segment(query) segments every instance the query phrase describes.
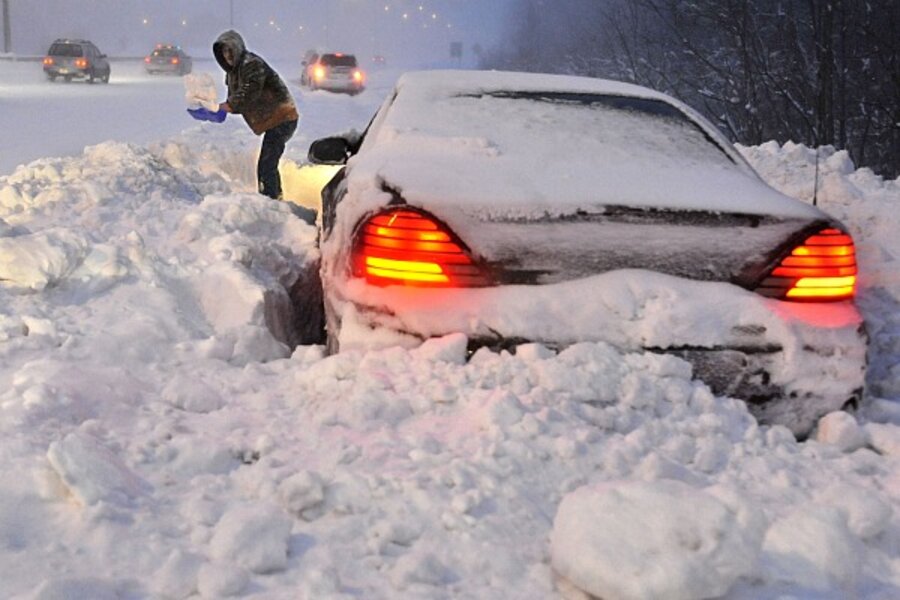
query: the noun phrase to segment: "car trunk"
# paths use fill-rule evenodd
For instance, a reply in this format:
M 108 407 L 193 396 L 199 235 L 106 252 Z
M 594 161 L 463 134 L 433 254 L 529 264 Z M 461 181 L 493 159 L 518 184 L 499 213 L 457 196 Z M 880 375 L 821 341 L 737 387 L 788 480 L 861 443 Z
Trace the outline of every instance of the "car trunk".
M 576 214 L 528 220 L 510 219 L 494 216 L 467 227 L 463 241 L 488 268 L 495 282 L 502 284 L 546 284 L 572 280 L 618 269 L 646 269 L 696 280 L 730 282 L 749 289 L 756 287 L 783 255 L 807 236 L 828 225 L 825 220 L 671 209 L 643 209 L 621 206 L 608 206 L 589 211 L 580 211 Z
M 82 57 L 53 57 L 55 68 L 59 74 L 76 73 L 80 73 L 84 68 L 77 66 L 76 61 L 87 61 Z

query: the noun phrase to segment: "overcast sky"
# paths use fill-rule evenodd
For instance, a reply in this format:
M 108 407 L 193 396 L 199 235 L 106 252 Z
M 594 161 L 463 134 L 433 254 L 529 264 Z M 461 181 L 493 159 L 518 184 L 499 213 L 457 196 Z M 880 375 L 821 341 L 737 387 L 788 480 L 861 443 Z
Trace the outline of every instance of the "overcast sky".
M 11 8 L 12 50 L 19 54 L 43 54 L 56 37 L 77 37 L 89 39 L 110 55 L 144 54 L 157 42 L 178 43 L 198 56 L 208 52 L 211 43 L 219 33 L 233 25 L 244 37 L 251 49 L 274 58 L 295 58 L 310 48 L 351 52 L 363 55 L 382 54 L 397 62 L 427 63 L 448 58 L 450 42 L 462 42 L 465 59 L 471 59 L 474 45 L 491 48 L 508 18 L 508 8 L 512 0 L 9 0 Z

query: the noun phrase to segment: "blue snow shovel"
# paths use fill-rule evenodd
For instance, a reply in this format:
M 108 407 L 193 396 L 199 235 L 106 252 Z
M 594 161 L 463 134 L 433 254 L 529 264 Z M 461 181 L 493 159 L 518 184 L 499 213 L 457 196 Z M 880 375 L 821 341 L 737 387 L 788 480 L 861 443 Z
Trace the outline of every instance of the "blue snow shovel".
M 187 112 L 195 119 L 203 121 L 209 121 L 219 123 L 223 122 L 227 115 L 226 111 L 222 109 L 214 112 L 202 107 L 194 109 L 187 109 Z

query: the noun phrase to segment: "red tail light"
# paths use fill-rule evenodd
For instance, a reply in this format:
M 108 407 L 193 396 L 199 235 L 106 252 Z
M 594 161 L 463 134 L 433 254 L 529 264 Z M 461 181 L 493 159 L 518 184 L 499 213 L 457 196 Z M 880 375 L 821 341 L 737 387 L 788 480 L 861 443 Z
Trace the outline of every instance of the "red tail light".
M 325 68 L 322 66 L 315 66 L 313 73 L 314 79 L 318 81 L 324 79 L 326 72 Z
M 364 74 L 359 70 L 354 70 L 352 74 L 353 80 L 358 83 L 362 83 L 362 82 L 364 78 Z
M 477 287 L 489 285 L 489 280 L 482 268 L 475 264 L 469 253 L 449 229 L 429 215 L 408 209 L 395 209 L 371 217 L 358 230 L 353 255 L 353 271 L 355 276 L 366 278 L 369 283 L 381 286 L 396 284 L 441 287 Z
M 151 62 L 151 58 L 150 56 L 146 56 L 144 60 L 145 63 L 149 63 Z
M 50 57 L 45 57 L 43 60 L 43 65 L 48 66 L 52 66 L 54 63 L 54 59 Z
M 836 301 L 850 299 L 855 295 L 857 269 L 854 243 L 849 235 L 835 228 L 828 228 L 808 237 L 802 244 L 795 247 L 788 256 L 784 257 L 779 264 L 763 282 L 757 291 L 764 295 L 788 300 L 805 301 Z
M 88 62 L 86 59 L 82 58 L 77 58 L 74 62 L 75 67 L 83 69 L 88 67 Z

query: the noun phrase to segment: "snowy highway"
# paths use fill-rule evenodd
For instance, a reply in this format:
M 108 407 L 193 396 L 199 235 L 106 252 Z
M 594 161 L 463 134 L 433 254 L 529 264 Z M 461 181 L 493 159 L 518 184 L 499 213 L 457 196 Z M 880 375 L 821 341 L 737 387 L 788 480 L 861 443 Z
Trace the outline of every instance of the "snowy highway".
M 44 157 L 80 154 L 85 146 L 109 140 L 125 140 L 138 143 L 153 142 L 176 134 L 194 124 L 185 111 L 184 86 L 180 77 L 146 74 L 142 61 L 112 61 L 111 83 L 90 85 L 83 81 L 49 82 L 43 73 L 40 61 L 0 61 L 0 131 L 6 132 L 4 152 L 0 153 L 0 174 L 8 174 L 16 166 Z M 372 71 L 369 89 L 358 97 L 336 96 L 327 92 L 304 94 L 298 89 L 300 63 L 275 63 L 276 67 L 292 85 L 304 117 L 288 153 L 303 158 L 309 141 L 335 132 L 330 127 L 364 127 L 393 83 L 398 71 Z M 195 57 L 194 72 L 210 72 L 224 95 L 223 74 L 211 58 Z
M 789 598 L 900 598 L 900 243 L 900 184 L 854 166 L 845 152 L 821 149 L 819 206 L 845 222 L 856 240 L 861 268 L 859 304 L 871 339 L 866 403 L 856 415 L 832 412 L 802 444 L 784 427 L 760 427 L 739 400 L 715 396 L 683 360 L 651 353 L 624 353 L 606 344 L 580 343 L 558 353 L 536 344 L 523 344 L 514 355 L 481 349 L 469 358 L 461 333 L 430 340 L 419 348 L 325 355 L 323 346 L 289 347 L 273 314 L 290 315 L 290 287 L 317 258 L 316 229 L 294 215 L 290 207 L 253 193 L 258 140 L 237 117 L 219 125 L 189 120 L 180 78 L 145 76 L 139 63 L 114 62 L 110 85 L 48 83 L 36 62 L 0 61 L 0 459 L 0 597 L 26 600 L 183 598 L 328 599 L 583 599 L 588 597 L 747 600 Z M 298 88 L 299 65 L 276 63 L 296 98 L 302 121 L 281 165 L 288 196 L 309 205 L 316 199 L 304 163 L 310 141 L 332 133 L 363 128 L 391 89 L 399 70 L 373 71 L 366 92 L 354 97 Z M 739 149 L 770 185 L 808 201 L 817 153 L 801 145 L 771 143 Z M 194 67 L 221 80 L 213 62 L 198 60 Z

